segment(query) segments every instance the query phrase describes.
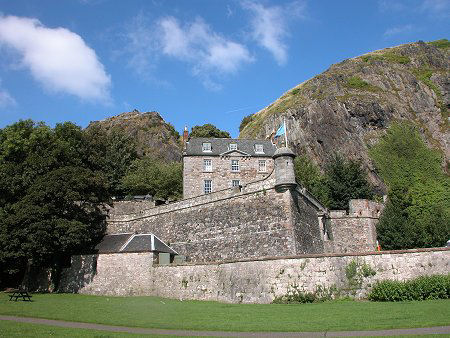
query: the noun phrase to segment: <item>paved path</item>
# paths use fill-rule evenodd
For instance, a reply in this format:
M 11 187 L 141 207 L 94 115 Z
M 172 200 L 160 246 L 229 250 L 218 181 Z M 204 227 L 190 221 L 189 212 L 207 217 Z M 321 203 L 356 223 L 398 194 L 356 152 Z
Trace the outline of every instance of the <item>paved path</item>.
M 5 320 L 25 323 L 38 324 L 61 327 L 70 328 L 90 329 L 114 332 L 121 332 L 141 334 L 150 334 L 184 336 L 209 336 L 232 337 L 302 337 L 320 336 L 327 337 L 350 336 L 380 336 L 403 335 L 450 334 L 450 326 L 443 326 L 427 328 L 395 329 L 371 331 L 346 331 L 324 332 L 232 332 L 210 331 L 190 331 L 182 330 L 156 329 L 116 326 L 88 323 L 62 321 L 60 320 L 52 320 L 37 318 L 31 318 L 11 316 L 0 316 L 0 320 Z

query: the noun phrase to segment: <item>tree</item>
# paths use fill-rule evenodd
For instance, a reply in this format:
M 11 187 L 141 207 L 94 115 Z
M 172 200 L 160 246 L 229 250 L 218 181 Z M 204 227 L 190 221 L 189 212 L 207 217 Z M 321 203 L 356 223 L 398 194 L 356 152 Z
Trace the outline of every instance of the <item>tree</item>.
M 106 178 L 96 168 L 99 160 L 80 128 L 72 123 L 58 124 L 53 130 L 42 123 L 27 120 L 19 122 L 0 130 L 0 217 L 0 272 L 2 279 L 6 277 L 17 283 L 27 264 L 31 260 L 37 267 L 59 266 L 63 258 L 92 247 L 105 231 L 105 215 L 102 211 L 102 205 L 109 200 Z
M 231 137 L 229 133 L 228 132 L 219 130 L 218 128 L 211 124 L 205 124 L 201 126 L 193 126 L 191 132 L 190 137 L 195 138 L 205 137 L 206 138 L 229 138 Z
M 394 123 L 376 145 L 370 149 L 369 153 L 374 161 L 378 171 L 388 187 L 388 202 L 377 227 L 378 238 L 383 248 L 403 249 L 421 247 L 443 246 L 450 237 L 450 178 L 441 170 L 441 158 L 439 152 L 427 148 L 420 135 L 413 125 L 406 123 Z
M 244 117 L 241 122 L 239 128 L 240 133 L 245 127 L 245 126 L 253 120 L 253 114 L 251 114 L 249 115 Z
M 88 143 L 91 147 L 91 155 L 96 162 L 95 164 L 96 170 L 100 170 L 104 174 L 108 181 L 110 193 L 115 196 L 120 196 L 125 194 L 121 182 L 132 162 L 138 158 L 135 142 L 123 130 L 118 128 L 114 128 L 107 133 L 106 131 L 99 126 L 94 125 L 84 131 Z
M 319 167 L 309 158 L 305 155 L 300 155 L 295 158 L 294 163 L 294 169 L 296 178 L 299 183 L 304 187 L 324 205 L 328 205 L 328 192 L 327 188 L 325 184 L 325 177 L 320 171 Z
M 348 204 L 351 199 L 371 199 L 373 196 L 373 189 L 367 179 L 367 174 L 363 169 L 360 161 L 349 159 L 344 159 L 340 154 L 335 154 L 327 165 L 325 171 L 325 176 L 324 183 L 326 187 L 328 199 L 328 203 L 327 207 L 331 209 L 344 210 L 348 210 Z
M 296 179 L 323 204 L 328 208 L 340 210 L 348 210 L 348 204 L 351 199 L 369 199 L 373 197 L 373 189 L 367 179 L 367 175 L 361 165 L 361 162 L 349 159 L 344 159 L 340 154 L 335 154 L 325 168 L 325 174 L 321 173 L 319 167 L 305 155 L 298 156 L 294 161 L 294 167 Z
M 172 163 L 166 163 L 155 160 L 151 158 L 142 158 L 134 161 L 130 167 L 127 173 L 122 180 L 122 186 L 125 191 L 130 194 L 149 194 L 157 198 L 170 199 L 179 199 L 182 195 L 182 164 L 174 162 Z

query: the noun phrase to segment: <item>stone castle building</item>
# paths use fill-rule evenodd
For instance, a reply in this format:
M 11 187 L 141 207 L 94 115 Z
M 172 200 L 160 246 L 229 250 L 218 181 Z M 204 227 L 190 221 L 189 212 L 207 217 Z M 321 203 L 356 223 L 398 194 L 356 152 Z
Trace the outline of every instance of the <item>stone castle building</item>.
M 306 292 L 315 292 L 317 287 L 338 289 L 345 293 L 349 286 L 346 270 L 350 263 L 360 268 L 369 266 L 376 274 L 364 278 L 355 295 L 363 298 L 369 289 L 377 280 L 389 278 L 406 279 L 430 273 L 447 273 L 450 250 L 432 249 L 391 252 L 376 252 L 376 226 L 382 205 L 369 200 L 350 200 L 349 211 L 329 211 L 296 182 L 294 172 L 294 154 L 286 147 L 276 149 L 269 141 L 220 139 L 190 139 L 186 144 L 184 159 L 185 199 L 156 207 L 148 201 L 127 201 L 115 203 L 109 214 L 107 234 L 98 246 L 96 254 L 73 256 L 71 266 L 62 272 L 58 291 L 105 295 L 151 295 L 182 299 L 216 300 L 228 302 L 267 303 L 297 287 Z M 43 282 L 39 289 L 49 290 Z M 41 279 L 48 282 L 49 277 Z
M 272 142 L 267 140 L 250 140 L 219 138 L 193 138 L 185 142 L 185 146 L 183 154 L 183 198 L 189 198 L 204 194 L 231 188 L 239 188 L 250 182 L 263 179 L 269 175 L 273 170 L 273 156 L 276 149 Z

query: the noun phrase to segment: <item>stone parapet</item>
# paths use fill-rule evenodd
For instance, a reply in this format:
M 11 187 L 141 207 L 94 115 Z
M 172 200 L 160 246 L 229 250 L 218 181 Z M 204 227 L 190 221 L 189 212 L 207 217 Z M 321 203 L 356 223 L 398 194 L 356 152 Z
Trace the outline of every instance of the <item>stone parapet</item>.
M 168 266 L 152 266 L 153 258 L 151 253 L 130 254 L 132 253 L 77 256 L 73 256 L 71 268 L 64 270 L 60 285 L 60 291 L 102 295 L 149 295 L 180 299 L 211 300 L 236 303 L 268 303 L 294 289 L 306 292 L 315 292 L 318 288 L 341 291 L 341 295 L 348 294 L 360 299 L 367 297 L 368 292 L 376 281 L 387 279 L 406 280 L 425 275 L 448 273 L 450 261 L 450 248 L 433 248 L 428 249 L 342 254 L 315 254 L 280 257 L 263 257 L 256 259 L 243 259 L 218 262 L 190 263 Z M 356 266 L 356 275 L 350 278 L 346 273 L 347 267 L 351 264 Z M 373 272 L 367 276 L 362 273 L 362 269 Z

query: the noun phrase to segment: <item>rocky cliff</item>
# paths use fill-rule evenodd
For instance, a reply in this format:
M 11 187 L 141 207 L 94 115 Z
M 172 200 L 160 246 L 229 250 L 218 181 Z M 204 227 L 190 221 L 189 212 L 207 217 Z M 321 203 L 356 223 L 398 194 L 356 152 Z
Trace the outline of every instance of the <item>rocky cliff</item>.
M 106 130 L 107 132 L 116 128 L 123 130 L 129 136 L 136 141 L 138 156 L 147 156 L 166 161 L 181 161 L 182 156 L 181 149 L 180 136 L 173 126 L 165 122 L 158 112 L 149 112 L 141 113 L 135 109 L 135 111 L 123 113 L 119 115 L 99 121 L 91 122 L 87 128 L 97 125 Z
M 241 131 L 239 138 L 268 138 L 285 118 L 288 132 L 289 144 L 297 154 L 305 153 L 322 167 L 332 153 L 337 152 L 352 158 L 360 158 L 369 171 L 371 180 L 384 191 L 383 183 L 374 170 L 373 165 L 368 155 L 368 147 L 373 144 L 393 121 L 400 120 L 411 121 L 417 125 L 429 146 L 440 149 L 447 165 L 449 158 L 448 112 L 450 107 L 450 65 L 449 52 L 450 43 L 447 39 L 426 43 L 421 41 L 376 51 L 335 64 L 322 74 L 300 84 L 287 92 L 272 104 L 253 115 L 249 122 Z

